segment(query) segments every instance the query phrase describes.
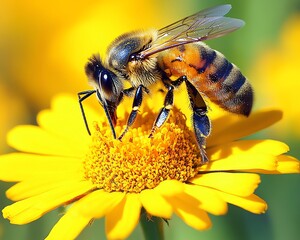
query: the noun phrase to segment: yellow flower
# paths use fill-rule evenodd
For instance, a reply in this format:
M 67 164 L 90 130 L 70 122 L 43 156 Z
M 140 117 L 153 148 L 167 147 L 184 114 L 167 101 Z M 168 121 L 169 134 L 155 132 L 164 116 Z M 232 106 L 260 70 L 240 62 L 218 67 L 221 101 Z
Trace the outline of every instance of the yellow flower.
M 129 236 L 139 221 L 141 211 L 143 207 L 148 215 L 170 219 L 175 212 L 185 223 L 194 228 L 200 230 L 209 228 L 211 224 L 208 214 L 221 215 L 226 213 L 228 203 L 235 205 L 255 214 L 264 213 L 267 208 L 266 202 L 253 193 L 260 182 L 259 173 L 275 174 L 286 173 L 299 173 L 299 161 L 290 156 L 281 155 L 288 151 L 288 146 L 281 142 L 272 140 L 236 140 L 266 127 L 281 118 L 281 113 L 272 109 L 254 113 L 248 118 L 243 119 L 232 116 L 216 114 L 212 116 L 213 132 L 208 141 L 207 153 L 210 160 L 208 164 L 200 166 L 200 159 L 193 134 L 185 124 L 186 118 L 179 110 L 175 108 L 166 124 L 154 134 L 152 140 L 148 136 L 159 107 L 160 95 L 147 99 L 134 127 L 125 136 L 122 141 L 114 140 L 104 115 L 99 114 L 98 110 L 86 106 L 86 116 L 94 121 L 92 137 L 87 134 L 76 99 L 65 94 L 54 98 L 51 109 L 42 111 L 37 118 L 39 126 L 18 126 L 8 134 L 9 145 L 22 152 L 0 156 L 0 179 L 4 181 L 18 182 L 7 191 L 7 197 L 17 202 L 3 209 L 3 215 L 14 224 L 26 224 L 39 218 L 46 213 L 60 206 L 70 205 L 63 216 L 48 235 L 47 239 L 74 239 L 94 219 L 105 217 L 107 238 L 112 239 L 123 239 Z M 117 134 L 121 133 L 130 109 L 124 104 L 118 110 L 119 117 L 116 129 Z
M 275 128 L 281 135 L 283 134 L 287 136 L 292 133 L 295 134 L 300 135 L 299 121 L 300 113 L 298 105 L 299 99 L 298 94 L 298 90 L 300 87 L 300 63 L 299 59 L 300 53 L 300 30 L 299 32 L 300 24 L 300 13 L 287 20 L 282 29 L 280 35 L 279 43 L 263 51 L 261 55 L 256 59 L 256 63 L 252 71 L 252 75 L 251 79 L 256 79 L 260 86 L 257 91 L 264 91 L 259 94 L 262 96 L 266 96 L 264 103 L 270 106 L 276 106 L 284 111 L 284 117 L 280 124 L 277 124 Z

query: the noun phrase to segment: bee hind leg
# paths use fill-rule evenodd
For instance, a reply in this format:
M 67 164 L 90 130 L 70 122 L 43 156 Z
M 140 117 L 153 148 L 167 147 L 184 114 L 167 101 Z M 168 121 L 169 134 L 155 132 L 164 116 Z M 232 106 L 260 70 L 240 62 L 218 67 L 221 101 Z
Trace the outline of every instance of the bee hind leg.
M 193 114 L 192 121 L 193 119 L 193 126 L 197 143 L 199 148 L 201 157 L 202 159 L 201 164 L 206 164 L 209 160 L 206 154 L 206 139 L 209 135 L 211 130 L 211 124 L 209 119 L 207 115 L 206 116 L 207 111 L 207 107 L 206 104 L 198 90 L 188 81 L 186 81 L 187 88 Z
M 203 109 L 193 109 L 193 125 L 196 138 L 197 142 L 199 148 L 202 161 L 200 162 L 203 164 L 207 163 L 209 160 L 206 154 L 206 139 L 208 136 L 210 132 L 210 128 L 211 128 L 209 119 L 207 115 L 206 116 L 206 111 Z

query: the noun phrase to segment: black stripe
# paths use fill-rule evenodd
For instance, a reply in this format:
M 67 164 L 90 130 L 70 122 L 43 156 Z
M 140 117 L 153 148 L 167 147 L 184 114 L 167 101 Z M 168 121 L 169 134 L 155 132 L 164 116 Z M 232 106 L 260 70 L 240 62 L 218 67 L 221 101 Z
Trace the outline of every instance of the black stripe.
M 215 60 L 216 56 L 217 55 L 215 51 L 207 47 L 205 47 L 201 46 L 200 49 L 201 60 L 204 61 L 205 61 L 205 63 L 203 67 L 196 69 L 199 74 L 203 73 L 210 64 Z
M 243 92 L 242 96 L 239 97 L 242 98 L 243 102 L 242 113 L 243 114 L 246 116 L 249 116 L 250 113 L 252 108 L 253 102 L 253 92 L 251 86 L 249 85 L 247 89 Z
M 210 80 L 214 82 L 218 82 L 219 80 L 224 79 L 225 80 L 229 75 L 233 67 L 233 66 L 228 60 L 223 57 L 222 62 L 219 66 L 217 64 L 216 67 L 216 72 L 212 74 L 209 74 L 209 76 Z
M 239 70 L 235 76 L 233 76 L 234 78 L 234 81 L 227 87 L 229 88 L 231 92 L 235 93 L 238 92 L 239 89 L 243 86 L 246 81 L 246 78 L 242 75 L 240 71 Z
M 248 85 L 242 89 L 244 90 L 240 92 L 233 97 L 228 100 L 224 102 L 223 101 L 223 106 L 228 110 L 235 113 L 242 114 L 246 116 L 249 116 L 250 113 L 252 108 L 253 100 L 253 92 L 250 84 L 245 83 Z

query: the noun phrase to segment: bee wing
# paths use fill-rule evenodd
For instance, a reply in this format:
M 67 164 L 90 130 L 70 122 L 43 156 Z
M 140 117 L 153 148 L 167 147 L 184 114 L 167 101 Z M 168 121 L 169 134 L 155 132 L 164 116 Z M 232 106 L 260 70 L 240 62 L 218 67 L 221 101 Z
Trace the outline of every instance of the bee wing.
M 223 16 L 230 11 L 231 5 L 222 5 L 215 7 L 203 10 L 197 13 L 176 22 L 163 28 L 158 31 L 158 36 L 156 40 L 153 45 L 139 53 L 139 57 L 143 58 L 165 50 L 174 47 L 181 45 L 220 37 L 229 33 L 236 30 L 244 25 L 244 21 L 237 19 L 226 17 Z

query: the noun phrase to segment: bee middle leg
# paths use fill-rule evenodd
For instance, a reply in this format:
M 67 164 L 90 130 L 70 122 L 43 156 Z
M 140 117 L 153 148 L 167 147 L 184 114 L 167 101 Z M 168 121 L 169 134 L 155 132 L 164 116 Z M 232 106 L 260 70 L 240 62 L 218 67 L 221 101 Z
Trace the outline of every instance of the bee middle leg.
M 168 89 L 166 96 L 165 95 L 164 105 L 157 117 L 151 131 L 149 137 L 152 137 L 156 129 L 161 127 L 167 119 L 174 102 L 174 93 L 173 95 L 174 88 L 179 86 L 183 82 L 187 83 L 186 84 L 190 101 L 193 112 L 193 126 L 197 143 L 199 148 L 202 161 L 201 163 L 203 164 L 209 161 L 205 151 L 206 145 L 206 139 L 210 133 L 211 127 L 210 121 L 207 115 L 207 108 L 206 104 L 198 90 L 189 82 L 185 75 L 174 81 L 165 81 L 164 83 Z
M 151 138 L 156 130 L 156 129 L 161 127 L 164 124 L 168 117 L 171 109 L 172 109 L 174 100 L 174 87 L 170 85 L 169 87 L 168 85 L 168 90 L 166 96 L 165 95 L 164 105 L 161 109 L 155 121 L 150 133 L 149 138 Z
M 150 133 L 149 138 L 151 138 L 155 132 L 157 128 L 159 128 L 164 124 L 168 117 L 171 109 L 172 109 L 174 102 L 174 89 L 179 86 L 182 82 L 186 81 L 186 76 L 182 76 L 175 80 L 176 81 L 171 81 L 168 79 L 164 81 L 164 83 L 167 89 L 167 93 L 165 96 L 164 105 L 161 109 L 155 121 Z

